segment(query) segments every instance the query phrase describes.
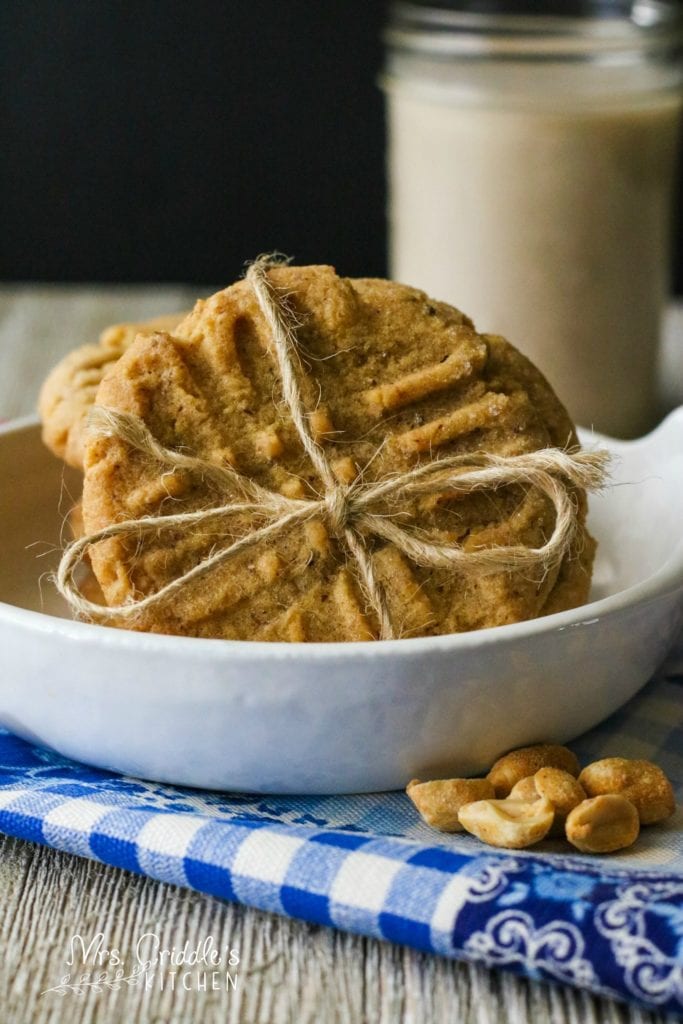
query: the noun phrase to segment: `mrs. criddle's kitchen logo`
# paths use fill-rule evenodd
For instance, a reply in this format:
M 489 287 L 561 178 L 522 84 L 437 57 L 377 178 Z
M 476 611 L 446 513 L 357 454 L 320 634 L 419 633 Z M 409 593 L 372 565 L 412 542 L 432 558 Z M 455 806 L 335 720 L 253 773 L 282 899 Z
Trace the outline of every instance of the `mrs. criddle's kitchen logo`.
M 237 949 L 218 944 L 210 934 L 193 944 L 188 941 L 181 945 L 167 945 L 156 932 L 146 931 L 137 938 L 129 955 L 125 957 L 119 949 L 108 944 L 102 931 L 91 938 L 76 934 L 71 937 L 65 959 L 67 971 L 58 984 L 44 990 L 41 994 L 53 993 L 63 996 L 69 994 L 82 996 L 90 992 L 118 991 L 127 987 L 138 986 L 148 990 L 180 990 L 202 992 L 236 990 L 238 982 L 239 953 Z

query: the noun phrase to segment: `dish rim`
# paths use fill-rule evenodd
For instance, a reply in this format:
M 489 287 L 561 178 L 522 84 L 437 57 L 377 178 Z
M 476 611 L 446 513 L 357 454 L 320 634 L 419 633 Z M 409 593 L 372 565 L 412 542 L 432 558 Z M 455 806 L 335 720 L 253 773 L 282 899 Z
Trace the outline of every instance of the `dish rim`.
M 143 653 L 185 656 L 193 652 L 196 657 L 214 659 L 224 657 L 243 660 L 327 660 L 332 659 L 427 655 L 433 652 L 451 652 L 489 646 L 580 626 L 587 626 L 637 605 L 645 604 L 683 589 L 683 538 L 673 547 L 670 557 L 655 573 L 617 593 L 577 607 L 529 620 L 460 633 L 379 641 L 289 643 L 282 641 L 230 640 L 219 638 L 191 637 L 117 629 L 102 625 L 63 618 L 0 601 L 0 620 L 22 628 L 31 628 L 40 633 L 51 633 L 90 643 L 100 643 L 104 649 L 137 648 Z M 630 441 L 614 439 L 586 429 L 581 430 L 587 444 L 605 443 L 616 452 L 649 443 L 656 434 L 671 429 L 672 421 L 680 420 L 683 427 L 683 405 L 672 411 L 648 434 Z M 39 417 L 28 415 L 0 424 L 0 438 L 40 425 Z

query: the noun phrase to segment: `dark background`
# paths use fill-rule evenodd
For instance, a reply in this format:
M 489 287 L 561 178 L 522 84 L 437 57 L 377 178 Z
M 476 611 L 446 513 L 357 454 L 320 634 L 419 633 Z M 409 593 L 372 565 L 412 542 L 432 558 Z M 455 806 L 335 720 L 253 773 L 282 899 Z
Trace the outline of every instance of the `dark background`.
M 245 260 L 274 247 L 294 256 L 298 262 L 330 262 L 348 276 L 386 273 L 383 99 L 376 82 L 382 59 L 380 33 L 386 10 L 382 0 L 55 0 L 0 0 L 0 280 L 225 282 L 239 276 Z M 676 223 L 675 284 L 683 292 L 683 252 Z

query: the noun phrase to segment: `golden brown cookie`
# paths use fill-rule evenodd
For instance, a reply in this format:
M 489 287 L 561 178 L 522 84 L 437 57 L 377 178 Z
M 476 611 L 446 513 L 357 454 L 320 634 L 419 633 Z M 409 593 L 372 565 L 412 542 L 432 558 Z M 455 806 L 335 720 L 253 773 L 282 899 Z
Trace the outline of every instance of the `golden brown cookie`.
M 93 572 L 89 556 L 86 554 L 79 571 L 79 589 L 81 594 L 91 602 L 104 605 L 106 603 L 98 582 Z M 71 508 L 67 514 L 66 521 L 69 529 L 74 539 L 78 540 L 85 535 L 83 519 L 82 500 L 78 500 Z
M 300 384 L 312 431 L 326 450 L 338 479 L 348 483 L 362 473 L 365 482 L 408 470 L 429 456 L 483 451 L 511 455 L 577 442 L 569 416 L 541 374 L 503 338 L 477 334 L 465 314 L 412 288 L 384 280 L 339 278 L 331 267 L 272 268 L 268 278 L 287 298 L 299 321 Z M 293 496 L 319 496 L 322 484 L 303 449 L 282 399 L 281 384 L 270 335 L 249 281 L 241 281 L 198 304 L 174 332 L 139 336 L 103 379 L 96 403 L 141 418 L 159 443 L 236 469 L 270 490 Z M 242 552 L 159 607 L 144 611 L 130 626 L 141 630 L 215 637 L 296 641 L 373 639 L 379 626 L 361 593 L 354 570 L 338 540 L 321 520 L 312 520 Z M 577 492 L 579 527 L 576 541 L 561 566 L 534 580 L 528 572 L 471 577 L 449 569 L 423 568 L 383 540 L 369 539 L 375 571 L 384 588 L 395 629 L 402 636 L 458 632 L 528 619 L 587 599 L 594 543 L 585 529 L 586 496 Z M 196 471 L 163 469 L 120 438 L 90 435 L 85 450 L 84 520 L 89 534 L 121 519 L 195 510 L 225 502 L 212 481 Z M 533 488 L 510 485 L 459 497 L 446 493 L 412 498 L 377 510 L 421 529 L 444 544 L 459 544 L 469 551 L 499 545 L 541 546 L 553 530 L 555 513 L 548 499 Z M 186 529 L 175 527 L 152 535 L 109 538 L 92 548 L 93 568 L 110 605 L 155 592 L 213 551 L 256 528 L 254 514 L 231 515 Z
M 89 554 L 86 552 L 78 574 L 79 578 L 78 583 L 80 593 L 91 602 L 104 605 L 106 603 L 98 582 L 93 572 Z M 83 515 L 82 498 L 80 498 L 71 506 L 66 515 L 65 524 L 74 540 L 82 538 L 85 534 Z
M 47 447 L 71 466 L 83 468 L 83 438 L 86 421 L 100 383 L 107 368 L 120 358 L 138 333 L 150 333 L 157 330 L 173 330 L 185 314 L 181 313 L 159 317 L 139 323 L 122 323 L 108 327 L 102 333 L 97 343 L 83 345 L 67 354 L 53 369 L 44 382 L 40 393 L 38 407 L 43 426 L 42 438 Z

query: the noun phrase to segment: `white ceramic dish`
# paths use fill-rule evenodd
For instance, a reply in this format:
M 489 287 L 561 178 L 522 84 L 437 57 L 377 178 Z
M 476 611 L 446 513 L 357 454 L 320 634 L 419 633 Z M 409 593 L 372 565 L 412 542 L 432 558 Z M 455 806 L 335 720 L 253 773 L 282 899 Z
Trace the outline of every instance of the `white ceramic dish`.
M 536 741 L 567 741 L 607 716 L 641 688 L 665 653 L 683 620 L 683 406 L 646 438 L 627 443 L 584 436 L 589 443 L 606 443 L 619 457 L 611 489 L 591 501 L 591 527 L 600 543 L 592 603 L 582 608 L 523 623 L 468 634 L 377 643 L 295 645 L 223 641 L 141 634 L 70 621 L 50 583 L 39 578 L 56 563 L 62 490 L 78 493 L 79 481 L 43 448 L 35 420 L 12 423 L 0 429 L 0 653 L 0 723 L 18 734 L 90 764 L 161 781 L 202 787 L 276 793 L 359 792 L 403 787 L 410 777 L 481 772 L 505 749 Z

